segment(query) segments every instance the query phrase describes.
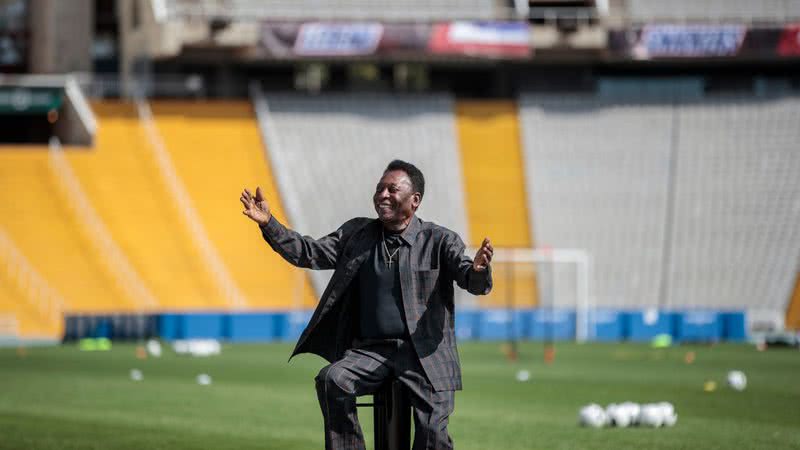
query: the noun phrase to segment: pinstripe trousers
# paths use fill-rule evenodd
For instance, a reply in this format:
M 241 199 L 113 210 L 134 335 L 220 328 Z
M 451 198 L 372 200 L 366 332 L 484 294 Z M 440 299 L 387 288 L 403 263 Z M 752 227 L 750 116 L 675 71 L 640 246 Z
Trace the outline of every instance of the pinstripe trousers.
M 435 391 L 425 376 L 414 349 L 410 342 L 402 339 L 367 339 L 355 341 L 354 347 L 346 351 L 343 358 L 323 368 L 316 378 L 316 388 L 325 426 L 325 445 L 327 450 L 364 450 L 365 444 L 356 409 L 356 397 L 376 392 L 382 384 L 393 377 L 398 379 L 408 390 L 413 411 L 415 429 L 414 433 L 413 450 L 449 450 L 454 447 L 447 430 L 449 418 L 454 408 L 454 391 Z

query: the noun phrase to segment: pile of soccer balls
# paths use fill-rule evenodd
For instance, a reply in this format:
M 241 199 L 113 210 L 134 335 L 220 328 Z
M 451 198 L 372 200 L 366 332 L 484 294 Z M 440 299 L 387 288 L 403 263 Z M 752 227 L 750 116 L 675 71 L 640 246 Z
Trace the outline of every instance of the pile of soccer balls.
M 670 427 L 675 425 L 678 417 L 673 405 L 668 402 L 645 404 L 640 405 L 631 401 L 618 404 L 611 404 L 604 408 L 597 404 L 590 404 L 582 407 L 579 413 L 579 423 L 583 426 L 595 428 L 600 428 L 608 426 L 622 427 L 637 426 L 657 428 L 662 426 Z
M 214 339 L 190 339 L 186 340 L 175 340 L 172 345 L 176 354 L 181 355 L 188 355 L 198 357 L 206 357 L 221 354 L 221 346 L 220 342 Z

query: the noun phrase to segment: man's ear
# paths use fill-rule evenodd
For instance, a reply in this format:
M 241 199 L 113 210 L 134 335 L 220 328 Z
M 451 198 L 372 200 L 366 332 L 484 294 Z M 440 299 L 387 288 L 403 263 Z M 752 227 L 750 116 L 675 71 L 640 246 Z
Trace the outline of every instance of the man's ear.
M 421 203 L 421 193 L 417 192 L 413 194 L 412 199 L 412 206 L 415 212 L 417 210 Z

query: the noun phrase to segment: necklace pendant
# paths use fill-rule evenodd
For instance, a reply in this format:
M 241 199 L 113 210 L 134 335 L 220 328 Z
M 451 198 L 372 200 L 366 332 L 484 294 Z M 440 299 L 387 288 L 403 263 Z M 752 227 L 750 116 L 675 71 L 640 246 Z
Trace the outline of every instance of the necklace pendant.
M 385 253 L 386 259 L 387 257 L 387 266 L 390 270 L 391 269 L 393 260 L 393 257 L 399 252 L 400 248 L 400 247 L 396 248 L 393 252 L 390 253 L 386 244 L 385 236 L 383 234 L 383 230 L 382 232 L 382 246 Z

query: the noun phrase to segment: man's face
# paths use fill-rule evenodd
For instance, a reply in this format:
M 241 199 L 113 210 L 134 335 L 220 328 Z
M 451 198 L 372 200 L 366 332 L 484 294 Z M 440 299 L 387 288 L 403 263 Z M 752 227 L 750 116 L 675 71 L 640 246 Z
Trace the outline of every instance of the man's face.
M 386 171 L 378 183 L 373 198 L 374 206 L 380 220 L 386 224 L 397 224 L 402 223 L 411 217 L 420 204 L 421 199 L 419 193 L 415 193 L 410 179 L 404 171 L 400 170 Z

